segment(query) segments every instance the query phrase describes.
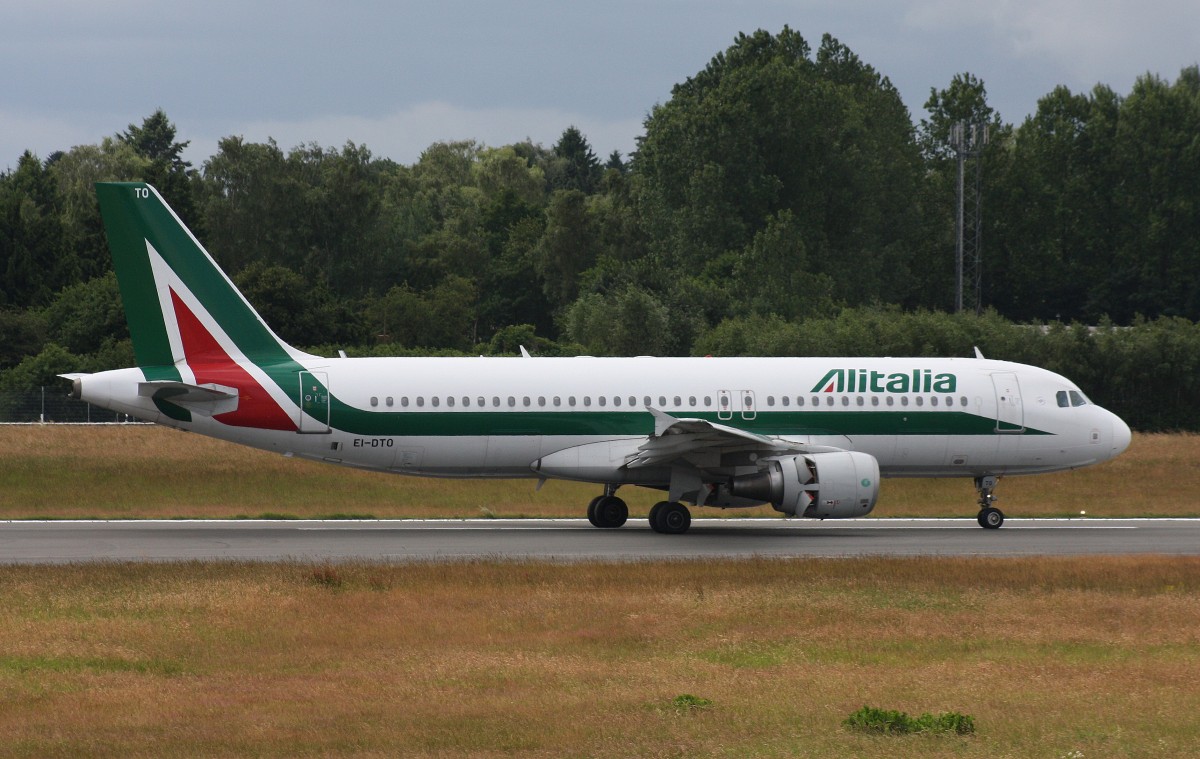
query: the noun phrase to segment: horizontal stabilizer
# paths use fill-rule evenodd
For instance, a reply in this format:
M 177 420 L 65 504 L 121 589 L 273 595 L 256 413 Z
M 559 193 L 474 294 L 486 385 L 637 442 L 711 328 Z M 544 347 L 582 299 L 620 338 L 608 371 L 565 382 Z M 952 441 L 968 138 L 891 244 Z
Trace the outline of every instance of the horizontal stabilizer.
M 186 407 L 203 414 L 213 415 L 236 410 L 238 401 L 238 389 L 214 384 L 197 385 L 176 381 L 141 381 L 138 385 L 138 395 Z

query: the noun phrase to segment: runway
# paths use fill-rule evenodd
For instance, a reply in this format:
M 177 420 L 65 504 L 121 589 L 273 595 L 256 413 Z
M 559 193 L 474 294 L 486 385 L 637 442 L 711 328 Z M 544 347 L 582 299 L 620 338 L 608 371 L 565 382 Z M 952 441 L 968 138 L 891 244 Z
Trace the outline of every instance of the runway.
M 0 522 L 0 564 L 44 564 L 95 561 L 176 561 L 202 559 L 269 561 L 437 561 L 478 559 L 575 561 L 584 560 L 697 560 L 734 557 L 1011 556 L 1111 554 L 1200 555 L 1200 519 L 1009 519 L 1000 530 L 982 530 L 973 519 L 876 519 L 832 521 L 741 519 L 696 519 L 687 535 L 657 535 L 640 519 L 616 530 L 592 528 L 585 520 L 495 520 L 269 521 L 261 520 Z

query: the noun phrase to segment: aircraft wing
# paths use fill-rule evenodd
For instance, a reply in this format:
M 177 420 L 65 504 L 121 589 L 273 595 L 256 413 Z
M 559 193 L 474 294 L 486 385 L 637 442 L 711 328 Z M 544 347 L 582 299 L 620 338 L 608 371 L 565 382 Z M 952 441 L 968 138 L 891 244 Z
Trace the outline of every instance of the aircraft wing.
M 631 468 L 674 464 L 683 462 L 696 463 L 708 456 L 734 452 L 753 452 L 762 455 L 777 455 L 836 451 L 841 449 L 760 435 L 733 427 L 695 418 L 681 418 L 672 416 L 656 409 L 649 408 L 655 420 L 655 431 L 635 452 L 627 456 L 625 466 Z

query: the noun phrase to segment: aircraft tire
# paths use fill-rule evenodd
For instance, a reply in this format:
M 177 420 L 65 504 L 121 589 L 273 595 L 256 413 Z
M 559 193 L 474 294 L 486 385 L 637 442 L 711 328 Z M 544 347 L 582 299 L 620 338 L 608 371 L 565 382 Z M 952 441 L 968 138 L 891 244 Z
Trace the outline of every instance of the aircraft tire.
M 596 527 L 602 527 L 597 520 L 596 512 L 596 508 L 599 503 L 605 496 L 601 495 L 592 499 L 589 503 L 587 509 L 587 517 L 589 522 Z
M 981 527 L 988 529 L 997 529 L 1001 527 L 1005 518 L 1001 510 L 994 507 L 986 507 L 980 511 L 977 520 Z
M 689 529 L 691 521 L 690 511 L 683 504 L 676 502 L 663 502 L 655 506 L 655 512 L 651 521 L 651 527 L 657 532 L 664 534 L 683 534 Z
M 655 504 L 651 509 L 648 515 L 648 521 L 652 529 L 657 532 L 660 531 L 657 525 L 657 521 L 663 508 L 669 505 L 669 501 L 663 501 Z
M 593 524 L 601 528 L 618 528 L 624 525 L 628 517 L 628 507 L 622 499 L 616 496 L 602 496 L 595 506 L 594 510 L 595 520 Z

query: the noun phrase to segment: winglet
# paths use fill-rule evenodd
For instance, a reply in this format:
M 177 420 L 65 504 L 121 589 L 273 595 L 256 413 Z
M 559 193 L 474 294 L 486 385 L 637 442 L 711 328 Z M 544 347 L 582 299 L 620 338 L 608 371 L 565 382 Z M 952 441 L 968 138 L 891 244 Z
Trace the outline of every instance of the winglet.
M 657 437 L 662 435 L 671 427 L 678 423 L 680 420 L 653 407 L 647 406 L 647 410 L 652 414 L 655 423 L 654 436 Z

